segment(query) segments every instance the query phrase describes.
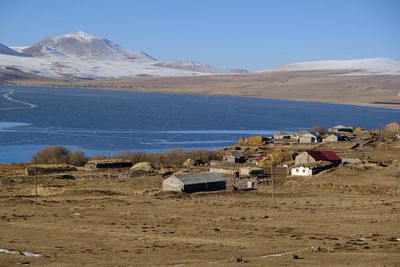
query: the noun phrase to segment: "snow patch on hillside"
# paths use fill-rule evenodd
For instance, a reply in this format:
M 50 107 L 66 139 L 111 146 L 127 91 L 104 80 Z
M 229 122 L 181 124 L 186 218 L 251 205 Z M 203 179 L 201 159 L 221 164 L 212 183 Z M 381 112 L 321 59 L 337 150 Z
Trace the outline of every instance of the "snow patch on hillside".
M 47 57 L 29 57 L 31 58 L 4 55 L 0 55 L 0 69 L 17 69 L 23 72 L 46 77 L 62 78 L 69 77 L 84 78 L 88 79 L 105 78 L 137 77 L 146 76 L 186 76 L 205 75 L 206 73 L 161 67 L 155 66 L 153 62 L 143 61 L 115 60 L 83 60 L 71 58 Z
M 366 75 L 373 75 L 377 74 L 382 75 L 400 75 L 400 62 L 384 58 L 368 58 L 364 59 L 344 60 L 335 60 L 315 61 L 295 63 L 286 65 L 279 68 L 274 69 L 271 71 L 302 71 L 335 70 L 340 70 L 347 71 L 349 75 L 361 74 Z

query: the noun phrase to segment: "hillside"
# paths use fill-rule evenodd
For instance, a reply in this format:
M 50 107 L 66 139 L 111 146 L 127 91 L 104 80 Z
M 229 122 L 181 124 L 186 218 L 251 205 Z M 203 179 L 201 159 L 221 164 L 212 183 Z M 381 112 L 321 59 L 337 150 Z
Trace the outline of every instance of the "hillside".
M 47 78 L 64 79 L 112 79 L 124 77 L 180 76 L 190 76 L 221 73 L 232 73 L 237 71 L 221 70 L 206 64 L 191 61 L 165 62 L 159 61 L 144 52 L 124 48 L 107 39 L 94 36 L 80 31 L 61 35 L 48 37 L 30 46 L 20 49 L 22 53 L 12 49 L 8 48 L 7 52 L 1 53 L 1 46 L 0 49 L 0 69 L 11 71 L 21 72 Z M 30 57 L 20 57 L 20 55 L 29 55 Z

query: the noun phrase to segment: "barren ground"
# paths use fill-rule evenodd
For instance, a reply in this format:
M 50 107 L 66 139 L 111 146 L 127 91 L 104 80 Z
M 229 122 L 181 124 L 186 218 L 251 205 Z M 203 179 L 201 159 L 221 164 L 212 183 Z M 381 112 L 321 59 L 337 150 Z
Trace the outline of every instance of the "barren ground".
M 307 178 L 290 178 L 277 171 L 275 199 L 271 199 L 271 186 L 259 185 L 258 190 L 235 193 L 230 190 L 215 193 L 169 194 L 159 192 L 163 178 L 159 176 L 147 176 L 118 180 L 116 171 L 95 172 L 91 171 L 78 171 L 76 180 L 61 180 L 46 176 L 39 176 L 39 203 L 34 202 L 32 177 L 26 178 L 23 172 L 23 165 L 1 165 L 0 170 L 0 179 L 11 178 L 18 183 L 11 185 L 0 185 L 0 249 L 38 253 L 41 257 L 31 257 L 18 254 L 0 253 L 0 266 L 15 266 L 19 264 L 35 266 L 231 266 L 244 264 L 235 262 L 235 256 L 242 256 L 245 266 L 400 266 L 400 207 L 400 167 L 396 165 L 363 169 L 342 166 L 332 171 Z M 349 156 L 369 156 L 377 160 L 398 159 L 400 144 L 395 143 L 388 146 L 366 147 L 347 153 L 346 145 L 339 145 L 335 148 L 342 156 L 345 152 Z M 313 252 L 311 247 L 319 247 L 321 251 Z

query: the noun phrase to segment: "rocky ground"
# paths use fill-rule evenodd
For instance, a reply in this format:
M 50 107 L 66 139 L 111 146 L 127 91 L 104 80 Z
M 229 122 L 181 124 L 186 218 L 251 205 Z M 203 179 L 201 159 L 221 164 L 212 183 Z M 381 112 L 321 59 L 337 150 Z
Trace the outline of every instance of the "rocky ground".
M 251 191 L 231 192 L 229 185 L 227 191 L 213 193 L 173 194 L 160 191 L 163 178 L 159 175 L 130 178 L 118 178 L 120 171 L 74 171 L 75 180 L 56 179 L 53 174 L 38 176 L 38 202 L 34 201 L 34 179 L 25 176 L 24 165 L 0 165 L 0 266 L 230 266 L 242 264 L 249 266 L 344 266 L 400 266 L 400 167 L 397 163 L 400 148 L 398 142 L 388 144 L 371 144 L 352 150 L 347 149 L 348 144 L 335 144 L 337 152 L 343 156 L 371 157 L 371 163 L 360 166 L 341 166 L 313 177 L 301 178 L 286 177 L 283 172 L 277 172 L 275 194 L 272 200 L 270 185 L 259 184 L 257 190 Z M 391 162 L 387 165 L 373 164 L 373 160 Z

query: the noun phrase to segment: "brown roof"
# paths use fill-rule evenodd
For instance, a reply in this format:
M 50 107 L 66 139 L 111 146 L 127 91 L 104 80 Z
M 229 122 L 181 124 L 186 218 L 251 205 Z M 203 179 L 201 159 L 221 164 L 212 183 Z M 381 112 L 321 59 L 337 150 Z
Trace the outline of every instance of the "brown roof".
M 331 151 L 308 151 L 307 153 L 313 158 L 317 161 L 331 161 L 329 162 L 336 161 L 341 161 L 341 159 L 335 152 Z

